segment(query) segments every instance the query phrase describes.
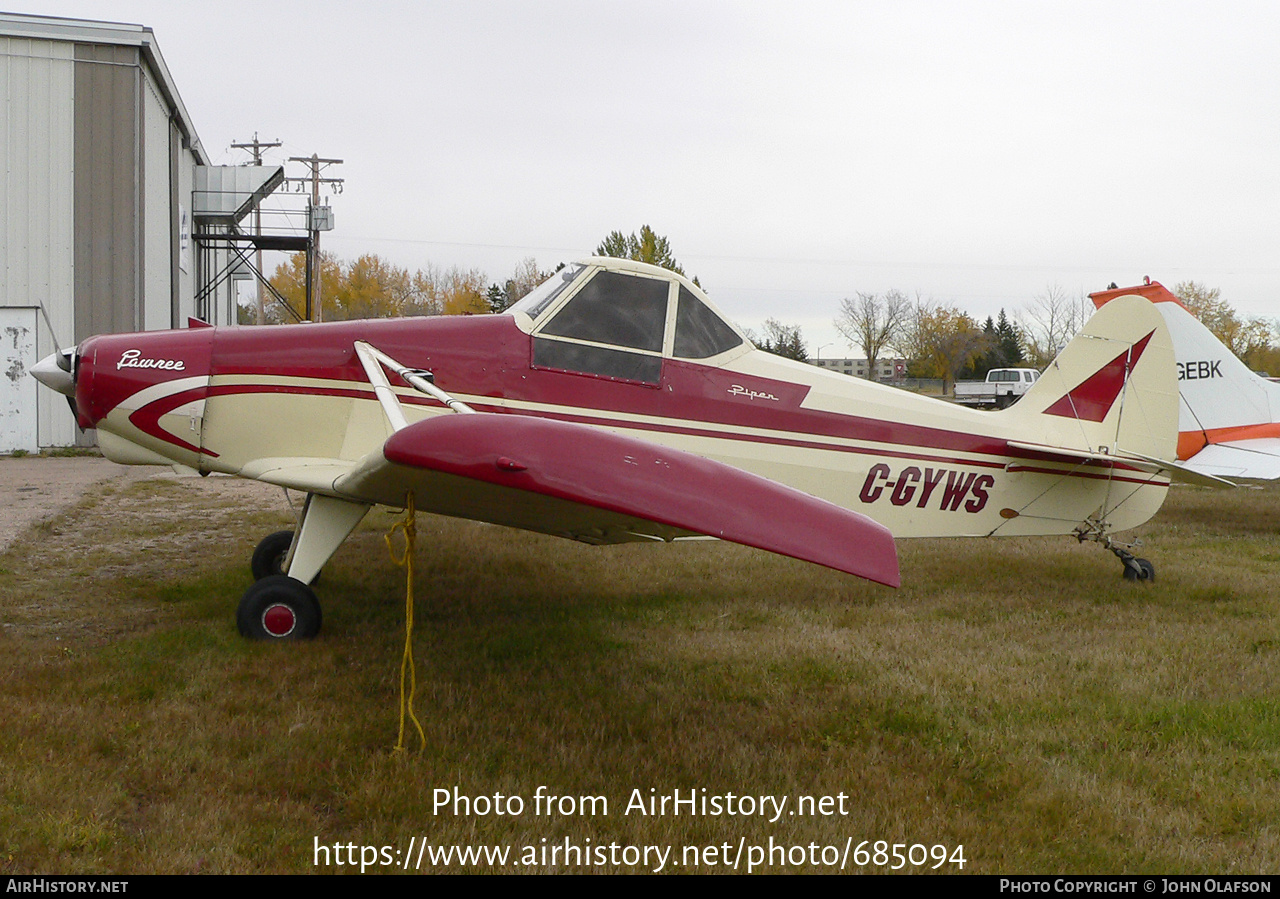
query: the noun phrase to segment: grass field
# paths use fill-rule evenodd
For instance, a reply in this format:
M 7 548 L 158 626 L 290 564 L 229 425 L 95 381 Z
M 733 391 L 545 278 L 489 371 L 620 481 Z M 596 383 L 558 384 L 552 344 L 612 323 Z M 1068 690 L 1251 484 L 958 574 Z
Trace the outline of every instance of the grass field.
M 0 872 L 329 872 L 398 869 L 414 838 L 412 867 L 423 870 L 527 870 L 513 867 L 532 847 L 533 870 L 644 870 L 659 866 L 616 847 L 674 847 L 664 870 L 724 871 L 742 847 L 778 847 L 758 870 L 830 870 L 831 853 L 875 841 L 943 848 L 949 859 L 962 845 L 966 872 L 1273 872 L 1280 869 L 1280 489 L 1214 492 L 1175 487 L 1165 508 L 1141 533 L 1155 584 L 1125 583 L 1119 563 L 1097 547 L 1068 539 L 901 541 L 904 586 L 895 592 L 817 567 L 723 543 L 599 548 L 458 521 L 420 516 L 415 651 L 418 676 L 416 705 L 428 743 L 395 753 L 404 571 L 391 562 L 382 536 L 396 516 L 375 512 L 327 567 L 318 586 L 326 628 L 318 641 L 284 647 L 245 643 L 234 630 L 234 603 L 249 584 L 248 557 L 257 539 L 291 521 L 279 494 L 227 492 L 225 480 L 154 479 L 86 498 L 80 506 L 24 536 L 0 559 Z M 770 797 L 787 803 L 776 822 L 772 814 L 640 814 L 626 811 L 632 795 Z M 423 837 L 433 846 L 509 846 L 508 865 L 415 861 Z M 521 798 L 523 814 L 436 806 L 437 791 Z M 559 797 L 604 797 L 604 806 L 563 801 L 534 811 L 539 786 Z M 549 857 L 550 847 L 594 848 L 601 855 Z M 792 815 L 801 797 L 814 797 L 813 814 Z

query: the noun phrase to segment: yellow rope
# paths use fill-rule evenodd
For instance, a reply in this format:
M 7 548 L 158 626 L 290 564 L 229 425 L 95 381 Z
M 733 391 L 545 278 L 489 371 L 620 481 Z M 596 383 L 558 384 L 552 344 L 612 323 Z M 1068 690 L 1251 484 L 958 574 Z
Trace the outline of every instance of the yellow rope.
M 416 672 L 412 651 L 412 639 L 414 608 L 413 589 L 413 554 L 416 535 L 414 493 L 410 490 L 406 496 L 406 517 L 395 523 L 384 537 L 393 561 L 398 565 L 406 568 L 407 574 L 406 605 L 406 634 L 400 674 L 399 733 L 395 751 L 405 751 L 404 740 L 406 711 L 418 732 L 423 750 L 426 746 L 425 734 L 413 710 L 414 695 L 416 691 Z M 392 540 L 393 535 L 397 529 L 403 530 L 405 538 L 405 551 L 402 557 L 397 557 Z M 406 671 L 409 679 L 409 690 L 407 698 L 405 692 Z

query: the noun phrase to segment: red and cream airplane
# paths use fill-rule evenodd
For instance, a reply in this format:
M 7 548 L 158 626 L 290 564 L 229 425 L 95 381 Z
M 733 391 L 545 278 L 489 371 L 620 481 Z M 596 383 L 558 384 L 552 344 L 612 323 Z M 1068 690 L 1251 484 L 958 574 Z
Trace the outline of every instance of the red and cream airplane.
M 1181 304 L 1178 298 L 1158 282 L 1150 282 L 1131 288 L 1113 288 L 1089 295 L 1099 309 L 1118 296 L 1137 295 L 1150 299 L 1162 314 L 1171 333 L 1176 359 L 1180 397 L 1178 456 L 1190 470 L 1219 478 L 1280 479 L 1280 385 L 1255 374 Z
M 818 563 L 895 587 L 899 580 L 894 537 L 1071 534 L 1101 542 L 1123 559 L 1127 578 L 1150 578 L 1154 569 L 1110 536 L 1146 521 L 1162 504 L 1173 463 L 1178 400 L 1172 349 L 1162 318 L 1146 299 L 1119 298 L 1097 313 L 1016 407 L 988 414 L 801 364 L 757 350 L 687 279 L 664 269 L 617 259 L 593 258 L 560 271 L 505 314 L 259 327 L 212 328 L 97 336 L 38 365 L 40 381 L 71 396 L 80 426 L 97 428 L 103 454 L 125 464 L 175 464 L 251 478 L 307 493 L 297 530 L 266 537 L 253 555 L 255 582 L 241 600 L 237 621 L 243 634 L 263 639 L 312 637 L 320 628 L 320 605 L 308 585 L 373 504 L 404 507 L 412 490 L 418 509 L 605 544 L 709 535 Z

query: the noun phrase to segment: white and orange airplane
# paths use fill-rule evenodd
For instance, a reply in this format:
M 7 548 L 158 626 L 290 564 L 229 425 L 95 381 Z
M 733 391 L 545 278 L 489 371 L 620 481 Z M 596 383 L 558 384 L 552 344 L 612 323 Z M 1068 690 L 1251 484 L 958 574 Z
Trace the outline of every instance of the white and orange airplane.
M 1255 374 L 1181 304 L 1177 297 L 1158 282 L 1149 281 L 1141 286 L 1109 289 L 1089 295 L 1099 310 L 1119 296 L 1136 295 L 1152 300 L 1164 318 L 1170 332 L 1176 359 L 1180 397 L 1177 457 L 1193 472 L 1218 478 L 1269 479 L 1280 478 L 1280 385 Z
M 759 352 L 685 277 L 650 265 L 593 257 L 556 274 L 505 314 L 186 330 L 98 336 L 43 361 L 34 373 L 43 383 L 71 396 L 81 427 L 96 427 L 103 454 L 125 464 L 174 464 L 250 478 L 306 492 L 298 529 L 266 537 L 253 555 L 255 582 L 240 601 L 237 624 L 246 636 L 265 639 L 312 637 L 320 628 L 320 605 L 308 584 L 374 504 L 404 508 L 411 490 L 419 509 L 602 544 L 708 535 L 804 559 L 893 586 L 900 582 L 894 537 L 1069 534 L 1101 542 L 1124 561 L 1126 578 L 1149 578 L 1155 570 L 1111 536 L 1146 521 L 1161 506 L 1173 468 L 1178 400 L 1172 346 L 1162 318 L 1144 298 L 1119 298 L 1097 313 L 1018 405 L 999 413 L 979 412 Z

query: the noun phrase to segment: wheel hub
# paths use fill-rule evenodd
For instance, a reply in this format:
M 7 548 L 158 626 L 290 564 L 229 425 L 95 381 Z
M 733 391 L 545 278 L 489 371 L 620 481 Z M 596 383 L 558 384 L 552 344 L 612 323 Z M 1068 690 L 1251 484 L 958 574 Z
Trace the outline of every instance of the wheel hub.
M 282 603 L 271 604 L 263 613 L 262 622 L 264 630 L 274 638 L 285 638 L 296 628 L 297 619 L 293 610 L 288 606 Z

